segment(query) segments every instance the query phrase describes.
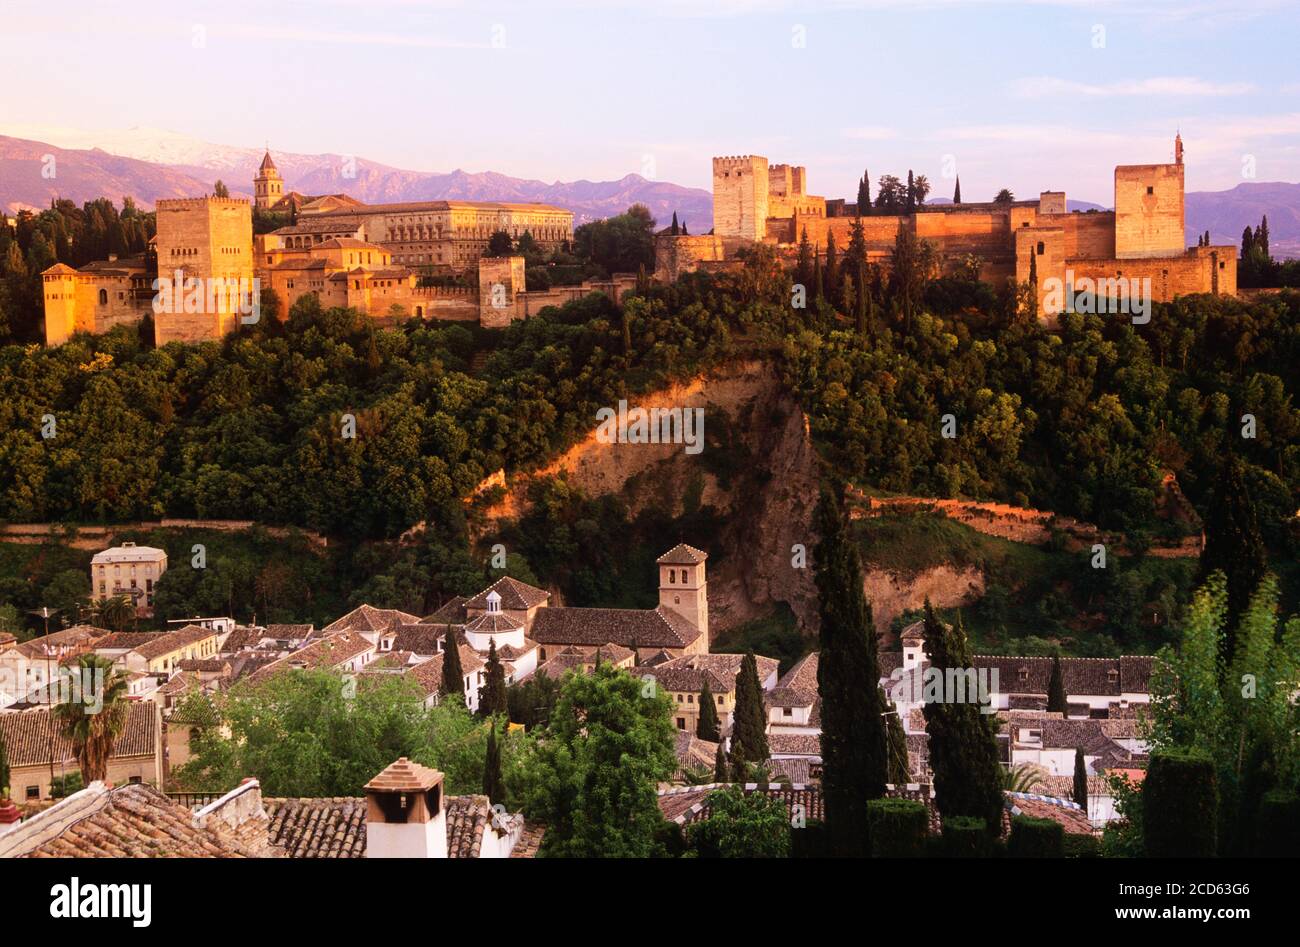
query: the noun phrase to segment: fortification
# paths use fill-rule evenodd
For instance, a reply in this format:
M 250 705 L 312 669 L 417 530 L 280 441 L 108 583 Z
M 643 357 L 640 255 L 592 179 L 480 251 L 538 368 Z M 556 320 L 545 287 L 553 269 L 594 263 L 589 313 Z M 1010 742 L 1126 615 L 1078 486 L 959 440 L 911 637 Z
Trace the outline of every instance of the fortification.
M 497 327 L 508 326 L 511 321 L 524 317 L 518 297 L 525 289 L 525 259 L 520 256 L 505 257 L 483 257 L 478 261 L 480 322 L 484 327 Z
M 769 215 L 768 201 L 770 184 L 768 160 L 760 155 L 713 158 L 713 194 L 714 234 L 723 237 L 738 237 L 753 241 L 761 241 L 767 236 L 766 221 Z
M 172 280 L 172 299 L 155 312 L 155 339 L 159 347 L 172 341 L 193 342 L 219 339 L 238 326 L 240 314 L 250 308 L 253 276 L 251 208 L 247 200 L 207 196 L 193 199 L 159 200 L 156 205 L 157 233 L 156 239 L 159 280 Z M 191 279 L 200 281 L 204 296 L 201 305 L 195 306 L 193 296 L 182 291 Z

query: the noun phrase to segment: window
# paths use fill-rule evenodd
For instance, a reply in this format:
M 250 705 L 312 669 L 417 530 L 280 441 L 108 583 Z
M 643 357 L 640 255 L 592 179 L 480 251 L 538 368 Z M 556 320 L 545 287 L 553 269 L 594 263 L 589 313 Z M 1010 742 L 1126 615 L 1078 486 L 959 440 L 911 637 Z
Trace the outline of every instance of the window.
M 677 720 L 677 725 L 679 730 L 686 730 L 686 723 L 685 718 L 678 717 Z
M 676 569 L 669 569 L 670 584 L 676 584 Z
M 1154 190 L 1153 186 L 1148 186 L 1147 189 L 1147 194 L 1149 195 L 1153 195 L 1154 191 Z
M 1038 255 L 1043 255 L 1045 251 L 1045 245 L 1043 241 L 1038 241 L 1036 251 Z
M 723 697 L 720 695 L 716 698 L 718 705 L 722 705 L 723 703 Z
M 138 784 L 142 782 L 141 777 L 137 775 L 132 775 L 134 776 L 129 777 L 129 782 L 133 784 Z
M 783 716 L 788 717 L 793 717 L 793 707 L 782 707 Z
M 99 298 L 99 305 L 107 305 L 108 301 L 108 295 L 106 289 L 100 289 L 98 294 Z
M 694 704 L 694 694 L 687 694 L 687 704 Z

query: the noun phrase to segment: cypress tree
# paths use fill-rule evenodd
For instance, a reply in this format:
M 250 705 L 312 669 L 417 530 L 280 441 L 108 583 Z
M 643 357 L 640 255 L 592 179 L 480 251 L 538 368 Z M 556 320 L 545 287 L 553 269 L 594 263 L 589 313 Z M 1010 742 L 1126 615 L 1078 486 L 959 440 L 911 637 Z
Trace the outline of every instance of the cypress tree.
M 1065 714 L 1067 710 L 1067 699 L 1063 684 L 1062 668 L 1059 654 L 1053 656 L 1052 668 L 1048 688 L 1047 711 Z
M 1224 662 L 1231 662 L 1234 653 L 1238 619 L 1246 610 L 1267 569 L 1266 549 L 1260 531 L 1254 504 L 1246 484 L 1243 462 L 1234 454 L 1230 454 L 1221 468 L 1214 492 L 1214 500 L 1205 522 L 1205 543 L 1200 562 L 1199 584 L 1215 571 L 1223 571 L 1227 580 L 1228 608 L 1222 641 Z
M 671 235 L 679 235 L 679 225 L 676 212 L 674 211 L 673 213 L 670 231 Z
M 1074 801 L 1083 808 L 1086 814 L 1088 807 L 1088 792 L 1085 757 L 1081 747 L 1077 747 L 1075 757 L 1073 787 L 1073 793 Z
M 812 291 L 815 299 L 821 299 L 823 296 L 823 281 L 820 254 L 814 254 L 813 266 Z
M 727 756 L 722 743 L 723 742 L 719 742 L 715 752 L 714 782 L 719 783 L 723 783 L 728 782 L 729 774 Z
M 1270 244 L 1270 238 L 1267 218 L 1266 214 L 1262 216 L 1261 224 L 1257 232 L 1257 244 L 1260 248 L 1265 259 L 1271 259 Z
M 864 174 L 860 180 L 857 195 L 857 216 L 864 216 L 870 213 L 871 205 L 869 175 L 869 170 L 864 170 Z
M 699 714 L 696 735 L 699 739 L 711 742 L 718 742 L 720 738 L 720 723 L 716 708 L 716 702 L 706 677 L 699 697 Z
M 838 286 L 839 276 L 837 268 L 835 239 L 832 231 L 827 230 L 826 262 L 823 270 L 824 290 L 824 297 L 833 302 L 838 296 Z
M 1249 255 L 1253 247 L 1254 235 L 1251 227 L 1248 225 L 1243 229 L 1241 248 L 1241 257 L 1244 261 Z
M 483 778 L 483 794 L 487 796 L 491 803 L 504 802 L 504 791 L 502 778 L 500 753 L 496 738 L 496 732 L 495 725 L 490 723 Z
M 953 204 L 960 204 L 961 202 L 960 180 L 959 175 L 956 178 L 953 200 Z
M 924 706 L 936 805 L 943 817 L 968 816 L 983 819 L 991 834 L 998 835 L 1001 827 L 1003 770 L 999 761 L 992 715 L 982 713 L 979 705 L 967 694 L 961 703 L 946 687 L 942 700 L 926 702 Z M 925 603 L 924 634 L 932 672 L 942 675 L 946 685 L 953 675 L 945 674 L 950 669 L 960 674 L 971 667 L 966 637 L 960 618 L 950 627 L 939 622 L 928 599 Z
M 906 785 L 910 780 L 910 767 L 907 749 L 907 738 L 900 714 L 884 692 L 883 688 L 878 688 L 878 701 L 883 710 L 887 724 L 888 781 L 895 786 Z
M 866 801 L 883 796 L 888 775 L 886 726 L 879 698 L 880 673 L 872 611 L 865 597 L 859 552 L 845 525 L 838 487 L 833 489 L 823 486 L 814 518 L 820 540 L 815 551 L 815 582 L 818 590 L 820 615 L 818 685 L 822 701 L 822 783 L 827 833 L 840 854 L 861 855 L 869 851 Z
M 508 712 L 507 693 L 504 668 L 498 656 L 494 639 L 490 644 L 485 671 L 485 680 L 479 691 L 479 714 L 486 717 Z
M 795 274 L 795 282 L 808 288 L 813 276 L 812 250 L 805 225 L 802 231 L 798 247 L 798 253 Z
M 913 172 L 909 169 L 908 174 L 908 178 L 906 204 L 906 211 L 909 215 L 915 213 L 916 207 L 916 195 Z
M 459 702 L 463 708 L 465 701 L 465 691 L 464 676 L 459 654 L 458 642 L 452 627 L 448 624 L 445 634 L 444 655 L 439 693 L 440 701 L 448 699 Z
M 733 759 L 751 763 L 761 763 L 768 759 L 769 754 L 766 736 L 766 713 L 763 701 L 761 684 L 758 677 L 756 660 L 752 651 L 747 651 L 743 659 L 736 680 L 736 701 L 732 724 L 731 751 Z
M 686 223 L 683 217 L 681 228 L 681 235 L 690 235 Z
M 10 767 L 7 755 L 7 749 L 3 735 L 4 734 L 0 734 L 0 803 L 10 799 Z

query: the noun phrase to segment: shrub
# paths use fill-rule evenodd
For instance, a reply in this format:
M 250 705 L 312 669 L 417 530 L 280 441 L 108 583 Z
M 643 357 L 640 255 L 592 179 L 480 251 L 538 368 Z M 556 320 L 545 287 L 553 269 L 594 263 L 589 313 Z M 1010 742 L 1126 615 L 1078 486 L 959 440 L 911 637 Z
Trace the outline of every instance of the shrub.
M 1064 856 L 1071 858 L 1101 858 L 1101 846 L 1099 841 L 1096 837 L 1089 835 L 1073 834 L 1067 833 L 1064 837 Z
M 1272 790 L 1263 796 L 1257 817 L 1255 853 L 1262 857 L 1294 857 L 1300 849 L 1300 797 L 1296 793 L 1283 790 Z
M 1212 857 L 1216 854 L 1218 811 L 1218 795 L 1214 765 L 1209 755 L 1199 749 L 1173 749 L 1153 751 L 1142 790 L 1144 817 L 1144 849 L 1146 857 Z
M 1020 858 L 1057 858 L 1064 857 L 1064 830 L 1062 825 L 1056 821 L 1025 816 L 1013 816 L 1011 824 L 1011 830 L 1007 847 L 1009 856 Z
M 923 852 L 928 831 L 928 815 L 925 803 L 906 799 L 883 798 L 868 801 L 867 808 L 871 853 L 875 857 L 920 857 Z
M 976 817 L 960 816 L 944 818 L 942 830 L 940 851 L 944 857 L 988 857 L 992 852 L 985 820 Z

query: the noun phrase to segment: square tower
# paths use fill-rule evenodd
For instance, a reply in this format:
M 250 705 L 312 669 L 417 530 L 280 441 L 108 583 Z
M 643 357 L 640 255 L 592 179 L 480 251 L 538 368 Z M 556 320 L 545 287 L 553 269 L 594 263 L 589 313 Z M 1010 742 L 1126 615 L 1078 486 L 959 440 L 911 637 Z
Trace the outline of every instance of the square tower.
M 402 757 L 389 766 L 365 785 L 367 858 L 448 858 L 447 833 L 443 789 L 443 774 Z
M 1115 170 L 1115 252 L 1118 259 L 1182 255 L 1186 245 L 1184 226 L 1184 165 L 1176 164 L 1117 166 Z
M 684 618 L 701 631 L 702 640 L 708 645 L 708 613 L 706 567 L 707 553 L 685 544 L 679 544 L 656 560 L 659 570 L 659 606 L 670 610 Z
M 526 287 L 525 258 L 521 256 L 483 257 L 478 260 L 480 324 L 485 327 L 506 327 L 515 319 L 525 318 L 519 297 Z
M 714 234 L 723 237 L 739 237 L 756 242 L 765 239 L 770 184 L 768 159 L 759 156 L 713 157 L 713 194 Z
M 237 327 L 240 316 L 254 300 L 245 297 L 253 292 L 253 248 L 251 208 L 247 200 L 208 196 L 192 199 L 160 200 L 156 203 L 158 279 L 172 281 L 171 298 L 160 312 L 155 308 L 155 341 L 160 347 L 171 341 L 195 342 L 219 339 Z M 190 279 L 197 279 L 202 293 L 201 303 L 186 284 Z

